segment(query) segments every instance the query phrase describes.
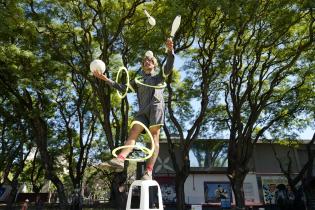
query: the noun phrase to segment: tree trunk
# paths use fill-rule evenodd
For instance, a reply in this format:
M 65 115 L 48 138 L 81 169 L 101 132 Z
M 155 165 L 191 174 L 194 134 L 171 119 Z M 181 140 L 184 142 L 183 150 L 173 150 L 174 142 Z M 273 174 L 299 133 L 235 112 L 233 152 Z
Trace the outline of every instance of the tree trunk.
M 81 193 L 81 187 L 79 185 L 75 185 L 74 190 L 72 194 L 72 200 L 70 205 L 70 209 L 73 210 L 82 210 L 83 206 L 83 199 Z
M 15 181 L 10 183 L 10 185 L 12 188 L 10 194 L 9 194 L 7 199 L 6 202 L 7 205 L 5 209 L 7 210 L 11 210 L 14 209 L 13 206 L 12 206 L 15 201 L 16 195 L 17 197 L 18 189 L 18 184 L 17 180 Z
M 113 207 L 117 210 L 125 210 L 126 208 L 126 203 L 127 199 L 126 194 L 126 190 L 124 186 L 125 183 L 127 178 L 127 173 L 128 172 L 124 171 L 120 173 L 115 174 L 117 175 L 115 176 L 114 176 L 111 187 L 111 196 L 110 200 Z
M 185 176 L 177 175 L 176 176 L 175 186 L 176 188 L 176 204 L 177 210 L 185 210 L 185 198 L 184 185 L 186 178 L 183 177 Z
M 185 182 L 189 174 L 189 166 L 190 166 L 189 162 L 190 161 L 182 163 L 184 164 L 182 169 L 181 172 L 177 173 L 176 174 L 175 186 L 176 194 L 176 209 L 179 210 L 184 210 L 186 209 L 185 200 L 185 192 L 184 185 L 185 187 Z
M 241 137 L 237 139 L 234 138 L 235 134 L 230 137 L 228 156 L 228 176 L 234 193 L 236 205 L 236 210 L 246 209 L 245 203 L 245 199 L 243 185 L 245 178 L 249 171 L 249 167 L 248 165 L 251 158 L 253 154 L 253 144 L 249 138 Z
M 54 176 L 52 176 L 49 172 L 49 175 L 47 177 L 48 179 L 52 181 L 52 182 L 55 186 L 57 189 L 58 196 L 60 204 L 60 208 L 63 209 L 68 209 L 68 205 L 67 198 L 64 191 L 64 186 L 63 184 L 58 177 Z
M 47 125 L 45 121 L 39 117 L 34 117 L 31 121 L 32 129 L 34 133 L 36 144 L 39 150 L 42 163 L 45 170 L 45 172 L 47 179 L 51 180 L 54 185 L 56 186 L 60 203 L 61 210 L 62 209 L 67 209 L 68 207 L 67 197 L 66 197 L 63 184 L 56 174 L 53 165 L 54 165 L 53 160 L 53 159 L 47 149 Z
M 244 180 L 246 176 L 247 173 L 243 173 L 242 171 L 236 170 L 234 172 L 234 176 L 229 175 L 228 177 L 229 177 L 232 189 L 234 193 L 236 205 L 236 209 L 239 210 L 244 210 L 246 209 L 245 204 L 245 200 L 243 186 Z

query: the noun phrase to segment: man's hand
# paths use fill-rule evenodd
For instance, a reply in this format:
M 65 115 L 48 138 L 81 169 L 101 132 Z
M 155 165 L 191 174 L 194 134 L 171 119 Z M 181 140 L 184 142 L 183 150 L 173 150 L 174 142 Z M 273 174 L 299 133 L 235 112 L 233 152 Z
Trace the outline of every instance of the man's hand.
M 169 52 L 173 52 L 174 48 L 173 50 L 173 42 L 171 38 L 168 38 L 166 41 L 166 45 L 168 53 Z
M 93 71 L 93 75 L 98 78 L 102 80 L 106 81 L 109 79 L 105 76 L 107 75 L 102 74 L 101 72 L 96 70 L 97 71 Z

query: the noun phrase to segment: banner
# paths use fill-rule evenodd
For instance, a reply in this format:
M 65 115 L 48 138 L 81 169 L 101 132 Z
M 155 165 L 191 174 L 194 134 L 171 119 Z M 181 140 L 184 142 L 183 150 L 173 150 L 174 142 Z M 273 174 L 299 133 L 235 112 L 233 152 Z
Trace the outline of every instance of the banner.
M 276 204 L 275 198 L 275 194 L 277 189 L 277 186 L 281 184 L 287 185 L 287 183 L 288 183 L 286 178 L 282 176 L 261 176 L 263 195 L 265 204 Z
M 232 200 L 232 192 L 231 187 L 229 182 L 204 182 L 204 186 L 205 200 L 206 203 L 221 203 L 221 199 L 229 199 L 231 202 Z

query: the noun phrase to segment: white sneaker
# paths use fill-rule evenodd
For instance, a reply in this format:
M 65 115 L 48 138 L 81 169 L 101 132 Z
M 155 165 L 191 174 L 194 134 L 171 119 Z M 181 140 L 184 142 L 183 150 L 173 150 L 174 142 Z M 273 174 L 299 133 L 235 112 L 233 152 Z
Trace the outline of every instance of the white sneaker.
M 144 174 L 141 179 L 142 180 L 152 180 L 152 172 L 150 172 L 146 170 L 144 173 Z
M 116 172 L 122 172 L 124 169 L 124 160 L 123 160 L 119 158 L 114 158 L 98 165 L 99 168 L 109 169 L 110 170 L 114 170 Z

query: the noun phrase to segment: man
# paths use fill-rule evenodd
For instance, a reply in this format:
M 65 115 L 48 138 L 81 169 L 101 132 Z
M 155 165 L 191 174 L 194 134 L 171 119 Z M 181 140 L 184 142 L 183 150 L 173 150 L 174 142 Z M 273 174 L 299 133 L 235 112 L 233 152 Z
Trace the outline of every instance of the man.
M 168 58 L 163 70 L 159 72 L 157 69 L 158 63 L 151 50 L 146 52 L 142 63 L 141 82 L 135 82 L 134 80 L 130 82 L 131 86 L 136 90 L 139 108 L 139 110 L 135 117 L 136 120 L 141 122 L 148 127 L 153 137 L 155 149 L 153 155 L 148 160 L 146 164 L 146 169 L 142 178 L 144 180 L 151 180 L 153 168 L 159 153 L 159 141 L 160 129 L 164 122 L 164 108 L 163 88 L 161 88 L 161 83 L 163 83 L 165 79 L 171 72 L 173 68 L 174 60 L 173 43 L 171 39 L 167 39 L 166 43 Z M 117 158 L 114 158 L 100 165 L 106 167 L 120 171 L 124 170 L 124 160 L 132 150 L 132 148 L 124 148 L 120 153 Z M 141 125 L 135 124 L 131 129 L 128 137 L 124 145 L 134 145 L 139 135 L 144 129 Z M 100 72 L 96 71 L 92 74 L 98 78 L 104 80 L 109 85 L 123 92 L 125 91 L 126 87 L 111 80 Z

